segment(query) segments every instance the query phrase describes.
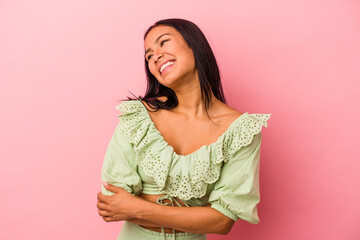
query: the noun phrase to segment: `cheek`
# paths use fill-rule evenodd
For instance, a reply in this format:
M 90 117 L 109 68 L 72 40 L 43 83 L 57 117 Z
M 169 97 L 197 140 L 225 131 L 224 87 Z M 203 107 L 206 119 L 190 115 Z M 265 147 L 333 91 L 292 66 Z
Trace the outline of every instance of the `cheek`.
M 147 65 L 149 66 L 148 67 L 151 73 L 155 76 L 157 75 L 157 70 L 156 66 L 152 63 L 151 63 Z
M 183 63 L 185 64 L 187 68 L 191 68 L 191 69 L 195 68 L 195 59 L 192 53 L 193 52 L 188 52 L 185 57 L 186 61 Z

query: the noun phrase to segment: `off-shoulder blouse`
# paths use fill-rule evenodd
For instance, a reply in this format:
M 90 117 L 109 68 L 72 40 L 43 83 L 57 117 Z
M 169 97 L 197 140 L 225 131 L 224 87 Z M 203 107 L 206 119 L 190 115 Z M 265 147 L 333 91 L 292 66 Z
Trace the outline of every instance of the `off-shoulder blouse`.
M 106 151 L 102 169 L 102 180 L 113 185 L 120 187 L 135 195 L 142 193 L 155 195 L 163 194 L 180 199 L 189 206 L 204 206 L 210 203 L 213 208 L 235 221 L 241 219 L 255 224 L 259 222 L 257 206 L 260 200 L 259 181 L 259 166 L 261 137 L 261 130 L 263 126 L 267 127 L 267 121 L 272 114 L 250 114 L 246 112 L 239 116 L 217 140 L 209 145 L 204 145 L 194 152 L 187 155 L 178 155 L 166 141 L 156 127 L 141 99 L 124 101 L 115 108 L 123 112 L 118 116 L 120 120 L 110 141 Z M 109 195 L 114 194 L 102 187 L 103 194 Z

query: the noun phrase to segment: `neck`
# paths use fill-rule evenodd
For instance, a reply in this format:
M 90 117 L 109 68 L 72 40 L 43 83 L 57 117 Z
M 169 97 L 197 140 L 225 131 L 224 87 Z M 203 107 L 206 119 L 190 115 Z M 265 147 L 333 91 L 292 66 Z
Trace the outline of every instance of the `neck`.
M 198 118 L 207 118 L 207 115 L 205 109 L 205 103 L 202 98 L 201 95 L 201 89 L 200 84 L 198 81 L 197 84 L 193 84 L 192 86 L 187 86 L 182 89 L 184 90 L 176 90 L 175 92 L 178 99 L 178 104 L 173 110 L 173 112 L 177 112 L 187 117 L 186 118 L 190 120 Z M 215 96 L 211 93 L 211 97 L 210 108 L 208 111 L 209 112 L 211 111 L 211 107 L 213 104 L 215 100 Z
M 178 105 L 172 109 L 173 112 L 178 113 L 184 116 L 189 120 L 204 118 L 208 118 L 205 109 L 205 103 L 201 96 L 201 90 L 200 83 L 197 71 L 193 71 L 195 72 L 184 77 L 180 80 L 176 82 L 173 86 L 169 86 L 175 93 L 178 99 Z M 217 100 L 211 91 L 210 109 L 208 109 L 209 115 L 212 109 L 212 105 Z

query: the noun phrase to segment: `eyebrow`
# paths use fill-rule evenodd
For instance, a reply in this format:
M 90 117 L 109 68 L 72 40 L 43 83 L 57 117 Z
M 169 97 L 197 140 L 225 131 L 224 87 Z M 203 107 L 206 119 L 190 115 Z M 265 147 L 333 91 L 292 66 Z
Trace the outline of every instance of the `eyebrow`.
M 162 36 L 167 35 L 172 35 L 169 33 L 165 33 L 161 35 L 156 38 L 155 43 L 156 44 Z M 150 50 L 151 52 L 151 48 L 149 48 L 145 51 L 145 56 Z

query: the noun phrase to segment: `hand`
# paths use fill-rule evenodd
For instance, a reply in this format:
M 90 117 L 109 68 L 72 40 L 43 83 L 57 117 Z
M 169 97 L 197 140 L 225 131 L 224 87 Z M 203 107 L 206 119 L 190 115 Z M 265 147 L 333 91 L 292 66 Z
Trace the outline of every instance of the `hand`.
M 113 192 L 115 194 L 110 196 L 105 195 L 100 192 L 97 195 L 97 206 L 99 215 L 103 217 L 106 222 L 117 221 L 128 220 L 135 217 L 135 212 L 139 205 L 137 204 L 138 198 L 133 195 L 122 188 L 118 187 L 108 184 L 104 184 L 104 187 L 109 191 Z

